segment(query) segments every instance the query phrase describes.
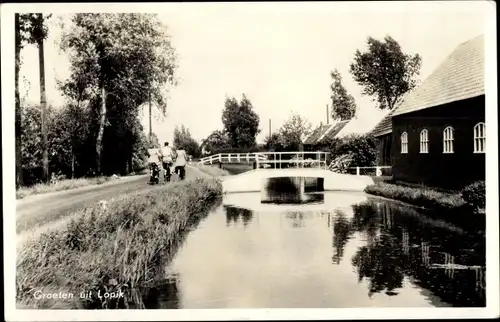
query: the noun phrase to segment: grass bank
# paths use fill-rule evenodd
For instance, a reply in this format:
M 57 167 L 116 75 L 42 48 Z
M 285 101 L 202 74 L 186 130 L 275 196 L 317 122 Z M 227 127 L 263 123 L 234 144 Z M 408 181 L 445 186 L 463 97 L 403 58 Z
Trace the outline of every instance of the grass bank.
M 141 290 L 153 285 L 162 276 L 162 270 L 175 253 L 187 232 L 194 227 L 221 195 L 222 189 L 220 181 L 216 179 L 197 178 L 178 182 L 149 191 L 133 194 L 110 200 L 106 205 L 96 204 L 81 210 L 65 228 L 51 231 L 43 234 L 36 240 L 28 241 L 18 250 L 17 259 L 16 298 L 19 305 L 35 308 L 120 308 L 141 307 Z M 37 299 L 41 293 L 45 294 L 63 292 L 69 292 L 75 296 L 71 299 Z M 100 298 L 96 295 L 111 294 L 125 294 L 119 298 Z M 80 292 L 93 292 L 91 297 L 84 299 L 79 299 Z
M 482 227 L 485 216 L 473 216 L 484 212 L 484 208 L 476 210 L 469 205 L 462 197 L 461 192 L 452 192 L 440 191 L 426 187 L 412 187 L 389 183 L 381 182 L 366 187 L 364 191 L 369 194 L 399 201 L 418 207 L 427 209 L 432 216 L 437 217 L 461 226 L 466 226 Z
M 227 176 L 231 175 L 232 174 L 228 171 L 224 169 L 219 168 L 218 166 L 214 166 L 206 165 L 204 166 L 196 165 L 196 168 L 200 170 L 202 172 L 210 176 L 214 177 Z

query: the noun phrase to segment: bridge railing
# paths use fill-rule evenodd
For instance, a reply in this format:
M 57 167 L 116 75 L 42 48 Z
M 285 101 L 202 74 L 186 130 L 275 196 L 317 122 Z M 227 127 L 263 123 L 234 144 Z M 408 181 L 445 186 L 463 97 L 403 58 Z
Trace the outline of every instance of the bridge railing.
M 260 157 L 256 159 L 256 169 L 267 168 L 281 169 L 284 168 L 318 168 L 327 169 L 327 164 L 328 152 L 259 152 L 257 153 Z
M 348 174 L 362 175 L 375 176 L 379 177 L 380 176 L 392 176 L 392 166 L 373 166 L 369 167 L 350 167 L 346 169 Z
M 259 159 L 263 161 L 265 160 L 265 156 L 262 156 L 257 153 L 218 153 L 220 154 L 213 155 L 203 158 L 199 160 L 198 164 L 202 165 L 207 164 L 213 164 L 215 161 L 220 163 L 225 162 L 232 163 L 230 162 L 244 163 L 244 162 L 248 163 L 252 163 Z

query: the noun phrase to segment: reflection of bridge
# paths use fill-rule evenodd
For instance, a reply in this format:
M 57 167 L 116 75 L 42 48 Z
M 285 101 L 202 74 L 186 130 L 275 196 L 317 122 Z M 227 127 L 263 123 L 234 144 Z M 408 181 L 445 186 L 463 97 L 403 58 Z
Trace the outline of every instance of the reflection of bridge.
M 323 190 L 328 191 L 336 190 L 347 191 L 363 191 L 367 185 L 373 184 L 373 180 L 368 176 L 355 175 L 335 173 L 327 169 L 328 152 L 258 152 L 257 153 L 235 154 L 230 153 L 226 154 L 218 154 L 204 158 L 199 161 L 199 165 L 212 164 L 215 162 L 247 163 L 254 162 L 254 170 L 225 178 L 223 182 L 223 188 L 224 192 L 257 192 L 262 191 L 264 180 L 271 178 L 293 177 L 298 178 L 317 178 L 322 181 Z M 303 191 L 304 187 L 303 182 L 297 187 L 299 191 Z

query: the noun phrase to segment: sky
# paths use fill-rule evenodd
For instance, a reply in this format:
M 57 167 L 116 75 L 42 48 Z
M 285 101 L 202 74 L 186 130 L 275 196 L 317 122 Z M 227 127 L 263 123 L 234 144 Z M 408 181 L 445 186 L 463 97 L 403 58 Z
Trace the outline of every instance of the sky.
M 399 42 L 404 52 L 412 54 L 418 53 L 423 59 L 419 79 L 423 80 L 460 44 L 485 32 L 487 2 L 448 1 L 444 2 L 314 3 L 189 3 L 157 4 L 157 11 L 162 21 L 168 25 L 173 45 L 178 54 L 178 86 L 169 89 L 167 117 L 161 118 L 153 112 L 153 130 L 162 142 L 172 141 L 174 126 L 184 124 L 195 139 L 201 141 L 214 130 L 223 128 L 221 118 L 226 96 L 233 96 L 240 100 L 243 93 L 250 99 L 260 119 L 260 133 L 256 140 L 261 143 L 269 132 L 269 119 L 272 131 L 277 130 L 292 113 L 300 114 L 312 123 L 313 127 L 326 122 L 326 105 L 330 103 L 330 70 L 337 69 L 341 73 L 346 90 L 355 98 L 359 123 L 371 127 L 386 113 L 377 109 L 372 97 L 362 95 L 362 87 L 355 83 L 348 70 L 357 49 L 366 50 L 366 40 L 370 36 L 381 40 L 388 34 Z M 67 15 L 56 15 L 49 25 L 50 34 L 45 44 L 45 57 L 47 100 L 56 107 L 64 104 L 64 99 L 57 89 L 57 81 L 68 77 L 68 59 L 59 49 L 60 30 L 57 19 L 68 19 Z M 30 103 L 39 103 L 38 49 L 32 45 L 22 49 L 21 94 Z M 141 114 L 145 132 L 149 130 L 147 108 Z

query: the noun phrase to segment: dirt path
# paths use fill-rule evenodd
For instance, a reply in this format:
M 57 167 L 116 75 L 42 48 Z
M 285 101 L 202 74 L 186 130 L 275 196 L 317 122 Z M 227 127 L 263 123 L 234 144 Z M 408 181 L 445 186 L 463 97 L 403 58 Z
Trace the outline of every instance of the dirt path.
M 63 226 L 72 219 L 72 214 L 76 211 L 90 204 L 109 199 L 129 193 L 153 189 L 158 186 L 147 185 L 148 175 L 143 175 L 117 182 L 102 184 L 103 185 L 90 186 L 63 191 L 32 196 L 17 200 L 16 209 L 16 221 L 17 243 L 18 245 L 26 240 L 37 236 L 48 229 L 55 228 Z M 188 166 L 186 170 L 186 179 L 208 175 L 193 167 Z M 164 184 L 162 180 L 159 184 Z

